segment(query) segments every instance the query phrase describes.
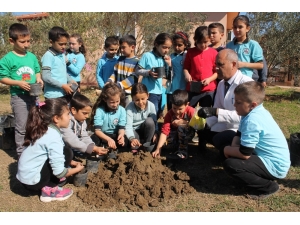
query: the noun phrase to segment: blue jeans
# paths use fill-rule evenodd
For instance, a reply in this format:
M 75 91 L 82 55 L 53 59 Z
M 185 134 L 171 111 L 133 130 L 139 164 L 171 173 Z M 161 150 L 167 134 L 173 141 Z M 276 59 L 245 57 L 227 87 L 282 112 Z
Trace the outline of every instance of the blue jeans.
M 160 94 L 155 94 L 149 93 L 149 97 L 148 100 L 154 104 L 156 112 L 157 118 L 159 118 L 159 114 L 162 110 L 161 107 L 162 95 Z
M 36 99 L 37 101 L 38 97 L 26 95 L 13 95 L 15 96 L 11 96 L 11 105 L 12 109 L 15 119 L 15 134 L 16 150 L 18 155 L 20 156 L 23 151 L 24 147 L 23 147 L 25 132 L 26 123 L 30 108 L 36 104 Z

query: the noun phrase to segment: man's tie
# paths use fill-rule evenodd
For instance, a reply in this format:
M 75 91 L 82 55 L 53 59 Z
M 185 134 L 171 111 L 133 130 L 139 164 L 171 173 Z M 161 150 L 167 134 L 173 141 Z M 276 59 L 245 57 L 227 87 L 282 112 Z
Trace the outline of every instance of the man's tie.
M 225 85 L 224 92 L 224 97 L 225 97 L 228 90 L 230 86 L 231 85 L 227 82 L 225 82 L 224 85 Z

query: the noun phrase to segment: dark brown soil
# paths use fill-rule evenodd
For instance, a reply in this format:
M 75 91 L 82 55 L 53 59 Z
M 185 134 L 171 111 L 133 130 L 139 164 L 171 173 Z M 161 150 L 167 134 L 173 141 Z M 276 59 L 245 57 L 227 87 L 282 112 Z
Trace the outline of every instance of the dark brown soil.
M 134 208 L 138 207 L 143 210 L 158 206 L 160 202 L 174 198 L 177 196 L 187 194 L 194 193 L 195 189 L 187 182 L 191 179 L 185 172 L 175 172 L 171 170 L 163 164 L 161 159 L 154 159 L 149 152 L 141 152 L 137 155 L 134 155 L 130 152 L 124 152 L 119 154 L 117 160 L 111 159 L 105 162 L 101 162 L 99 168 L 98 173 L 90 174 L 88 180 L 86 187 L 78 192 L 78 196 L 83 202 L 96 207 L 99 208 L 125 205 L 129 210 L 134 211 Z

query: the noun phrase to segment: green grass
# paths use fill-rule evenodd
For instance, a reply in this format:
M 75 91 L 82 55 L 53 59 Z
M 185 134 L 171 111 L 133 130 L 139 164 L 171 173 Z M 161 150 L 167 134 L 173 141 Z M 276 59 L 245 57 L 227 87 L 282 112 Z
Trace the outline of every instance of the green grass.
M 190 212 L 253 212 L 298 212 L 300 208 L 300 167 L 290 167 L 287 177 L 278 181 L 281 187 L 280 191 L 272 197 L 265 200 L 259 201 L 251 200 L 243 197 L 239 191 L 231 191 L 227 184 L 231 185 L 231 181 L 221 175 L 214 177 L 211 172 L 212 168 L 216 170 L 216 176 L 221 168 L 215 166 L 201 169 L 202 174 L 210 174 L 209 178 L 203 175 L 203 179 L 208 182 L 199 185 L 197 193 L 191 196 L 184 197 L 178 202 L 174 206 L 173 210 L 181 212 L 183 211 Z M 300 110 L 300 99 L 293 96 L 294 90 L 274 87 L 266 89 L 266 99 L 264 103 L 265 108 L 270 111 L 275 120 L 278 124 L 283 132 L 288 141 L 291 133 L 300 132 L 300 122 L 299 118 Z M 10 98 L 9 94 L 2 93 L 0 89 L 0 99 L 1 105 L 0 110 L 6 107 L 10 108 L 9 102 Z M 95 90 L 90 89 L 81 91 L 83 94 L 90 98 L 93 104 L 96 100 Z M 6 211 L 25 211 L 16 207 L 13 209 L 6 209 Z M 3 185 L 0 185 L 0 191 L 3 192 Z M 213 157 L 206 160 L 214 162 Z M 225 192 L 219 191 L 226 188 Z M 60 211 L 68 209 L 64 208 Z M 208 162 L 209 166 L 212 163 Z M 128 211 L 126 208 L 124 211 Z

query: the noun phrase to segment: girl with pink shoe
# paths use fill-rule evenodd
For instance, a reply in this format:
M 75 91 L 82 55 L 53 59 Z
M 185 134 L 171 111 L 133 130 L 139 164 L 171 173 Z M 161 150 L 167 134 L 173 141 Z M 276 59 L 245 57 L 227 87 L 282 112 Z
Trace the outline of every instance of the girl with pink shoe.
M 65 157 L 70 159 L 69 161 L 65 161 L 64 145 L 60 131 L 60 128 L 64 128 L 68 127 L 70 121 L 69 108 L 65 99 L 59 98 L 55 98 L 51 99 L 47 99 L 45 102 L 38 103 L 30 109 L 26 126 L 26 131 L 24 141 L 25 148 L 18 162 L 18 166 L 17 179 L 24 185 L 26 189 L 36 191 L 41 190 L 40 200 L 44 202 L 50 202 L 54 200 L 64 201 L 74 193 L 70 188 L 63 188 L 58 186 L 61 180 L 65 178 L 81 171 L 84 167 L 81 163 L 71 160 L 71 157 Z M 68 168 L 70 166 L 74 168 Z

